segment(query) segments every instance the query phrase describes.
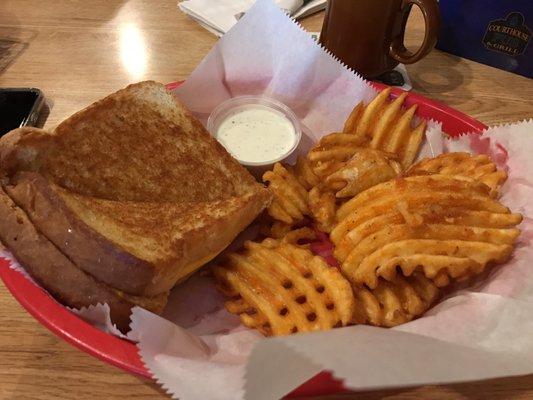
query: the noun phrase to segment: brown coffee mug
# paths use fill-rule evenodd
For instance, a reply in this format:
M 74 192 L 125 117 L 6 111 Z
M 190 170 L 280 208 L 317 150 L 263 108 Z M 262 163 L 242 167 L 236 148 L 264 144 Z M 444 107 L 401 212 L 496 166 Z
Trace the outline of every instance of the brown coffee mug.
M 345 64 L 367 78 L 375 78 L 392 69 L 400 63 L 409 64 L 416 62 L 428 54 L 435 45 L 440 25 L 440 15 L 437 0 L 328 0 L 325 17 L 321 33 L 320 42 L 331 52 Z M 404 47 L 404 37 L 407 20 L 413 4 L 419 6 L 425 21 L 425 33 L 422 45 L 414 54 Z

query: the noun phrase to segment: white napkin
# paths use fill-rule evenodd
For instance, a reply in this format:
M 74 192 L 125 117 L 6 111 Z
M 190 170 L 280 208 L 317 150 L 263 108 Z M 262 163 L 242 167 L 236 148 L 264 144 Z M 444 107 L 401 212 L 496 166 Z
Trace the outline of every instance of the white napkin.
M 255 0 L 186 0 L 178 3 L 178 7 L 186 14 L 195 20 L 203 27 L 218 36 L 221 36 L 231 29 L 253 4 Z M 299 19 L 321 10 L 325 8 L 327 0 L 275 0 L 276 4 L 289 15 L 293 18 Z

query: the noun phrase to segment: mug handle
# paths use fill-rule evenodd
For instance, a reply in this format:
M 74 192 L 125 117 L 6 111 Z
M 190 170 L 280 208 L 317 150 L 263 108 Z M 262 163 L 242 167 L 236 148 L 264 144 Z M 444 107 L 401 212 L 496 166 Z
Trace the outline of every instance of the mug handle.
M 403 0 L 401 12 L 402 26 L 400 33 L 394 37 L 388 54 L 394 59 L 403 64 L 411 64 L 416 62 L 425 56 L 432 50 L 436 43 L 438 34 L 440 27 L 440 14 L 438 4 L 436 0 Z M 414 53 L 406 49 L 404 45 L 404 37 L 406 25 L 409 13 L 411 9 L 412 5 L 416 5 L 421 11 L 423 15 L 425 23 L 425 33 L 423 41 L 419 49 Z

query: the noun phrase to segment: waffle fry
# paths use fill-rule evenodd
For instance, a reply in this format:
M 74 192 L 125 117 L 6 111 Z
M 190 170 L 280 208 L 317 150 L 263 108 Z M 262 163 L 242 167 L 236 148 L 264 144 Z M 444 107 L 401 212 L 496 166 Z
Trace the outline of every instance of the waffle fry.
M 290 231 L 285 234 L 281 239 L 281 243 L 287 243 L 295 245 L 300 245 L 299 242 L 302 241 L 312 241 L 317 239 L 316 234 L 314 230 L 308 227 L 301 227 L 303 228 L 298 228 Z
M 314 187 L 309 193 L 309 205 L 310 211 L 319 229 L 324 232 L 330 232 L 335 224 L 336 220 L 336 198 L 332 191 L 323 191 L 318 187 Z
M 345 122 L 343 129 L 343 133 L 350 134 L 354 134 L 357 128 L 360 119 L 363 113 L 364 109 L 364 104 L 361 102 L 354 107 L 349 116 Z
M 263 243 L 246 242 L 244 253 L 229 253 L 221 266 L 214 267 L 213 272 L 221 291 L 232 299 L 226 302 L 226 308 L 232 313 L 239 315 L 244 325 L 258 330 L 267 336 L 276 335 L 287 335 L 291 333 L 330 329 L 339 326 L 346 326 L 352 318 L 355 304 L 352 290 L 349 283 L 336 268 L 329 267 L 322 258 L 313 255 L 309 250 L 267 238 Z
M 401 210 L 401 205 L 405 200 L 398 201 L 396 208 L 389 209 L 387 213 L 366 218 L 365 213 L 361 214 L 359 219 L 353 219 L 351 225 L 347 226 L 347 233 L 340 237 L 341 231 L 335 227 L 331 235 L 332 241 L 336 244 L 335 256 L 339 261 L 344 261 L 355 246 L 364 238 L 388 226 L 404 223 L 413 227 L 422 226 L 423 223 L 434 224 L 449 224 L 457 226 L 466 226 L 507 229 L 520 223 L 522 217 L 518 214 L 504 213 L 497 213 L 486 211 L 470 210 L 456 205 L 453 196 L 444 206 L 430 202 L 436 198 L 438 202 L 439 196 L 432 196 L 431 200 L 418 206 L 415 213 L 407 210 L 413 221 Z
M 320 178 L 325 178 L 336 171 L 343 166 L 345 162 L 351 158 L 363 143 L 361 139 L 352 134 L 340 133 L 332 133 L 323 137 L 316 146 L 310 150 L 307 157 L 312 167 L 315 174 Z
M 274 221 L 270 220 L 271 221 L 267 221 L 260 226 L 260 232 L 263 236 L 278 239 L 284 238 L 283 237 L 294 228 L 292 226 L 283 222 L 275 220 Z
M 300 183 L 304 186 L 306 190 L 310 190 L 311 188 L 320 184 L 320 178 L 314 173 L 313 169 L 310 164 L 309 160 L 305 157 L 300 156 L 297 158 L 297 162 L 294 169 L 295 174 Z
M 398 119 L 394 128 L 385 140 L 387 141 L 380 144 L 372 144 L 371 147 L 380 148 L 385 151 L 398 154 L 401 164 L 404 169 L 410 166 L 413 162 L 417 154 L 421 144 L 426 127 L 426 122 L 422 121 L 415 129 L 411 128 L 416 109 L 416 105 L 413 105 Z
M 482 272 L 488 263 L 503 263 L 510 255 L 520 231 L 513 227 L 521 222 L 521 215 L 511 214 L 508 208 L 489 196 L 489 188 L 483 184 L 470 179 L 443 175 L 424 175 L 398 179 L 375 186 L 361 193 L 342 206 L 337 215 L 339 222 L 332 231 L 330 237 L 335 246 L 334 256 L 342 262 L 343 273 L 356 285 L 364 284 L 371 288 L 375 288 L 380 277 L 389 280 L 394 280 L 399 269 L 404 276 L 409 276 L 414 272 L 420 270 L 438 286 L 447 285 L 451 279 L 464 279 Z
M 397 277 L 392 283 L 381 279 L 375 289 L 369 289 L 363 286 L 359 287 L 353 287 L 356 304 L 353 320 L 354 324 L 366 324 L 384 327 L 393 327 L 410 321 L 426 312 L 435 302 L 440 294 L 440 290 L 434 285 L 432 281 L 420 274 L 414 274 L 410 277 Z
M 391 88 L 386 88 L 377 95 L 364 109 L 353 134 L 367 144 L 371 143 L 373 138 L 373 129 L 377 120 L 382 112 L 384 107 L 387 103 L 387 100 L 391 92 Z
M 287 169 L 281 163 L 276 163 L 272 171 L 267 171 L 263 176 L 263 181 L 268 182 L 268 186 L 275 196 L 273 201 L 267 210 L 271 217 L 286 224 L 291 225 L 303 220 L 304 216 L 309 214 L 308 203 L 308 193 L 306 189 L 294 175 L 291 169 Z
M 336 193 L 335 195 L 339 198 L 352 197 L 365 190 L 375 185 L 397 177 L 401 171 L 401 167 L 395 159 L 394 155 L 377 150 L 364 148 L 359 148 L 348 162 L 336 171 L 327 177 L 325 181 L 327 187 Z
M 405 175 L 439 174 L 461 176 L 479 180 L 491 188 L 491 197 L 497 197 L 500 188 L 506 180 L 507 176 L 506 172 L 497 170 L 496 166 L 487 155 L 480 155 L 474 156 L 468 153 L 462 152 L 448 153 L 442 154 L 435 158 L 426 158 L 411 167 Z
M 422 176 L 414 176 L 392 180 L 372 187 L 359 194 L 345 203 L 338 209 L 337 216 L 339 221 L 345 219 L 347 215 L 359 209 L 364 206 L 385 198 L 389 195 L 397 196 L 414 194 L 419 195 L 429 192 L 452 192 L 456 194 L 467 194 L 473 196 L 487 196 L 489 193 L 489 188 L 482 183 L 466 178 L 454 176 L 440 175 L 426 175 Z M 499 205 L 499 209 L 507 210 L 507 208 L 496 202 L 492 202 Z
M 362 146 L 397 154 L 400 162 L 404 169 L 412 164 L 421 145 L 426 127 L 424 120 L 412 129 L 416 105 L 411 106 L 406 112 L 402 108 L 407 94 L 403 93 L 392 101 L 388 101 L 391 90 L 388 88 L 380 92 L 366 107 L 360 103 L 353 110 L 345 124 L 343 132 L 354 136 L 352 141 Z
M 421 269 L 427 278 L 434 279 L 443 270 L 453 279 L 464 279 L 482 272 L 489 262 L 500 263 L 504 262 L 509 258 L 513 248 L 514 240 L 519 236 L 519 230 L 469 227 L 450 225 L 436 224 L 434 225 L 425 225 L 417 229 L 404 225 L 391 225 L 360 241 L 352 250 L 342 265 L 343 272 L 354 283 L 363 283 L 372 288 L 376 287 L 379 276 L 389 280 L 395 279 L 398 267 L 405 276 L 410 276 L 416 269 Z
M 370 220 L 379 215 L 383 215 L 388 213 L 395 209 L 400 201 L 408 202 L 409 206 L 412 210 L 432 204 L 429 213 L 437 213 L 434 220 L 446 222 L 447 214 L 444 210 L 446 210 L 448 206 L 451 213 L 455 205 L 467 213 L 474 211 L 479 211 L 483 214 L 510 214 L 509 209 L 493 199 L 479 195 L 470 195 L 467 193 L 454 193 L 450 191 L 436 192 L 425 191 L 420 193 L 411 193 L 402 195 L 401 198 L 395 198 L 393 193 L 376 200 L 353 212 L 342 219 L 337 218 L 338 222 L 331 232 L 331 240 L 337 245 L 350 231 L 366 221 Z M 450 213 L 450 220 L 453 224 L 455 217 Z M 436 203 L 431 204 L 431 200 Z M 457 212 L 461 214 L 462 210 Z
M 371 102 L 366 106 L 361 103 L 357 104 L 348 117 L 342 132 L 332 133 L 323 137 L 320 141 L 308 154 L 308 159 L 316 175 L 321 178 L 326 178 L 344 168 L 347 161 L 351 159 L 362 147 L 380 150 L 397 155 L 402 168 L 406 168 L 410 166 L 417 154 L 422 141 L 426 126 L 424 121 L 412 129 L 413 121 L 416 105 L 403 112 L 402 107 L 407 94 L 404 93 L 391 102 L 387 100 L 390 94 L 390 89 L 385 89 Z M 332 179 L 339 179 L 338 174 Z
M 390 144 L 388 139 L 391 129 L 396 129 L 395 124 L 401 115 L 402 105 L 408 93 L 402 93 L 402 95 L 398 97 L 390 103 L 384 103 L 380 114 L 371 130 L 371 136 L 370 147 L 378 149 L 383 148 Z M 412 115 L 415 110 L 410 109 L 406 114 Z

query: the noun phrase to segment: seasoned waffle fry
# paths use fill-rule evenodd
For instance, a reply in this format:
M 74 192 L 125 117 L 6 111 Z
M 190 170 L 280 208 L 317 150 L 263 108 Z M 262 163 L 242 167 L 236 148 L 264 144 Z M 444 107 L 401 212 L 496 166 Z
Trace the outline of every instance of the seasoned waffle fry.
M 456 240 L 445 240 L 413 239 L 394 242 L 378 250 L 371 257 L 365 258 L 358 269 L 354 270 L 350 264 L 351 260 L 347 259 L 345 273 L 356 282 L 367 282 L 369 287 L 376 287 L 378 276 L 387 279 L 393 279 L 397 273 L 397 268 L 400 268 L 403 274 L 408 276 L 416 270 L 420 268 L 426 277 L 433 280 L 440 285 L 447 285 L 449 280 L 442 281 L 441 272 L 446 273 L 451 279 L 462 280 L 481 273 L 489 262 L 500 263 L 505 262 L 509 257 L 513 249 L 512 245 L 498 245 L 482 242 L 472 242 Z
M 373 130 L 379 117 L 383 112 L 383 107 L 387 104 L 387 100 L 391 92 L 391 88 L 387 88 L 382 91 L 365 107 L 355 130 L 355 136 L 361 140 L 366 144 L 371 143 L 373 136 Z
M 285 235 L 293 229 L 292 226 L 283 222 L 274 220 L 276 221 L 270 221 L 262 225 L 261 226 L 260 233 L 264 236 L 279 239 L 283 238 Z
M 268 182 L 268 186 L 274 195 L 274 200 L 268 208 L 268 213 L 275 219 L 290 225 L 303 220 L 304 216 L 309 214 L 308 203 L 308 193 L 304 186 L 299 181 L 290 170 L 286 168 L 280 163 L 276 163 L 272 171 L 267 171 L 263 176 L 263 181 Z
M 376 200 L 380 200 L 388 194 L 396 196 L 404 194 L 420 194 L 424 192 L 434 192 L 451 191 L 457 194 L 482 195 L 488 195 L 489 189 L 486 185 L 468 178 L 464 178 L 455 176 L 439 175 L 427 175 L 425 176 L 415 176 L 395 179 L 372 187 L 364 191 L 342 205 L 337 212 L 337 217 L 339 221 L 344 219 L 347 215 Z
M 309 151 L 308 156 L 309 161 L 313 162 L 322 161 L 328 161 L 332 159 L 339 161 L 346 161 L 353 155 L 353 151 L 360 147 L 361 141 L 356 139 L 354 135 L 343 133 L 334 132 L 322 137 L 318 144 Z
M 354 297 L 349 283 L 336 268 L 329 267 L 322 258 L 315 256 L 308 250 L 289 244 L 267 239 L 262 243 L 246 242 L 244 253 L 229 253 L 221 266 L 214 267 L 213 271 L 221 291 L 233 298 L 225 303 L 228 311 L 239 315 L 244 325 L 257 329 L 266 335 L 287 335 L 291 333 L 330 329 L 337 326 L 345 326 L 350 322 L 354 309 Z
M 449 224 L 459 226 L 465 226 L 495 228 L 510 228 L 520 223 L 522 217 L 518 214 L 504 213 L 497 213 L 485 211 L 470 210 L 456 205 L 452 200 L 445 208 L 438 204 L 433 204 L 431 200 L 417 207 L 414 219 L 418 219 L 416 223 L 410 222 L 402 211 L 400 206 L 405 200 L 398 202 L 396 209 L 392 208 L 387 213 L 367 218 L 362 214 L 359 219 L 352 220 L 352 225 L 344 225 L 349 229 L 344 236 L 339 236 L 338 226 L 333 230 L 331 237 L 336 246 L 335 256 L 339 261 L 344 261 L 353 248 L 363 239 L 387 226 L 405 223 L 412 227 L 420 226 L 424 223 L 433 224 Z M 438 199 L 438 196 L 433 196 L 433 199 Z
M 370 144 L 370 148 L 379 149 L 388 147 L 390 141 L 388 138 L 391 130 L 396 129 L 395 124 L 399 117 L 400 117 L 402 105 L 407 95 L 408 94 L 404 92 L 392 102 L 384 106 L 372 130 L 372 135 Z
M 336 212 L 336 199 L 334 193 L 329 191 L 322 192 L 319 187 L 314 187 L 309 193 L 309 207 L 312 215 L 317 224 L 318 229 L 324 232 L 330 232 L 335 224 Z
M 404 169 L 410 166 L 415 158 L 421 145 L 427 122 L 423 121 L 412 129 L 416 105 L 411 106 L 406 112 L 402 108 L 408 93 L 403 93 L 391 102 L 387 101 L 391 91 L 388 87 L 381 92 L 366 106 L 358 103 L 346 121 L 343 133 L 352 135 L 351 141 L 363 147 L 369 147 L 375 149 L 397 154 L 400 162 Z M 325 163 L 326 154 L 323 154 L 321 162 Z
M 309 161 L 306 157 L 298 156 L 296 166 L 295 164 L 294 172 L 296 176 L 300 183 L 304 186 L 306 190 L 310 190 L 311 188 L 320 184 L 320 178 L 314 173 Z
M 511 214 L 508 208 L 488 196 L 489 188 L 484 184 L 468 178 L 443 175 L 422 175 L 398 179 L 375 186 L 361 193 L 343 205 L 337 213 L 338 223 L 331 232 L 330 237 L 335 246 L 334 255 L 342 264 L 342 272 L 356 285 L 365 284 L 371 288 L 375 288 L 380 277 L 389 280 L 394 280 L 399 269 L 406 277 L 419 269 L 438 286 L 448 285 L 451 279 L 464 279 L 482 272 L 488 263 L 504 262 L 510 255 L 519 232 L 514 226 L 521 222 L 521 215 Z
M 514 240 L 519 236 L 519 229 L 505 229 L 483 228 L 436 224 L 432 225 L 427 224 L 419 228 L 413 228 L 406 225 L 390 225 L 363 239 L 354 247 L 342 265 L 343 272 L 353 283 L 363 283 L 371 288 L 375 287 L 380 276 L 388 280 L 394 279 L 398 267 L 406 277 L 410 275 L 419 267 L 429 279 L 434 279 L 443 269 L 453 279 L 460 279 L 479 274 L 489 262 L 500 263 L 506 261 L 512 252 Z
M 437 158 L 426 158 L 411 167 L 406 173 L 406 175 L 439 174 L 461 176 L 479 180 L 491 188 L 491 197 L 497 197 L 500 188 L 506 180 L 507 176 L 506 172 L 497 170 L 496 166 L 487 155 L 480 155 L 474 156 L 468 153 L 462 152 L 440 154 Z
M 336 192 L 336 197 L 340 198 L 347 197 L 352 197 L 360 192 L 378 184 L 397 177 L 401 171 L 401 167 L 398 162 L 394 159 L 394 155 L 377 150 L 364 148 L 359 148 L 355 153 L 350 160 L 345 163 L 342 167 L 327 177 L 325 181 L 327 187 Z
M 510 257 L 520 231 L 516 228 L 523 216 L 514 213 L 494 198 L 508 176 L 496 167 L 487 156 L 473 156 L 467 153 L 450 153 L 412 165 L 421 145 L 426 127 L 424 120 L 414 127 L 416 105 L 405 108 L 405 93 L 389 101 L 390 88 L 379 93 L 368 105 L 360 103 L 353 108 L 341 131 L 327 135 L 291 168 L 278 163 L 262 177 L 276 197 L 267 211 L 273 219 L 262 231 L 268 238 L 260 243 L 246 242 L 243 251 L 227 254 L 220 265 L 213 269 L 219 288 L 231 299 L 226 302 L 226 309 L 240 317 L 244 325 L 257 329 L 267 336 L 326 329 L 353 323 L 391 327 L 410 321 L 426 312 L 441 294 L 440 288 L 482 273 L 489 264 L 502 263 Z M 315 229 L 306 226 L 310 216 Z
M 323 178 L 331 174 L 343 166 L 345 161 L 349 160 L 356 152 L 362 143 L 362 141 L 352 134 L 340 133 L 332 133 L 323 137 L 316 146 L 310 150 L 307 157 L 312 167 L 314 172 L 318 177 Z
M 364 110 L 364 104 L 361 102 L 354 107 L 346 121 L 343 129 L 343 133 L 350 134 L 355 134 L 356 129 L 358 125 L 359 120 L 361 117 Z
M 359 208 L 346 216 L 342 220 L 338 218 L 339 212 L 337 212 L 337 224 L 331 232 L 331 238 L 334 244 L 338 244 L 342 238 L 351 230 L 360 224 L 375 217 L 389 212 L 397 206 L 399 201 L 406 201 L 409 205 L 410 209 L 414 210 L 424 206 L 430 203 L 436 213 L 440 209 L 457 206 L 469 211 L 482 211 L 497 214 L 507 214 L 510 212 L 508 208 L 488 196 L 474 195 L 466 193 L 455 193 L 451 191 L 433 192 L 427 191 L 423 191 L 419 193 L 411 193 L 400 195 L 392 193 L 377 199 Z
M 346 163 L 363 147 L 370 148 L 396 154 L 402 168 L 410 167 L 420 147 L 426 126 L 425 122 L 420 123 L 415 129 L 411 128 L 416 106 L 413 106 L 405 112 L 401 109 L 407 94 L 404 93 L 390 103 L 386 100 L 390 94 L 390 88 L 380 92 L 373 101 L 366 106 L 360 102 L 352 111 L 346 122 L 342 133 L 332 133 L 323 137 L 320 141 L 308 154 L 308 159 L 315 174 L 321 178 L 326 178 L 342 170 L 346 172 L 332 178 L 335 182 L 346 177 L 354 167 L 346 169 Z M 346 193 L 338 197 L 350 197 Z M 386 180 L 385 176 L 381 181 Z
M 439 296 L 440 292 L 433 282 L 420 274 L 416 273 L 409 277 L 402 277 L 398 276 L 394 281 L 390 282 L 380 279 L 378 284 L 375 289 L 369 289 L 363 286 L 360 287 L 354 286 L 353 290 L 356 301 L 356 305 L 353 319 L 353 323 L 358 324 L 367 324 L 384 327 L 391 327 L 408 322 L 421 315 L 430 308 Z
M 427 124 L 426 121 L 422 121 L 410 134 L 406 135 L 400 135 L 402 132 L 397 128 L 395 132 L 390 136 L 394 137 L 397 133 L 399 138 L 405 140 L 403 143 L 399 141 L 400 150 L 392 151 L 400 155 L 401 164 L 404 169 L 408 168 L 414 161 L 418 153 L 422 143 Z M 386 147 L 387 149 L 392 147 Z
M 290 244 L 299 245 L 299 242 L 303 240 L 308 241 L 312 241 L 317 239 L 316 234 L 314 230 L 308 227 L 303 227 L 292 230 L 288 232 L 281 238 L 281 242 Z

